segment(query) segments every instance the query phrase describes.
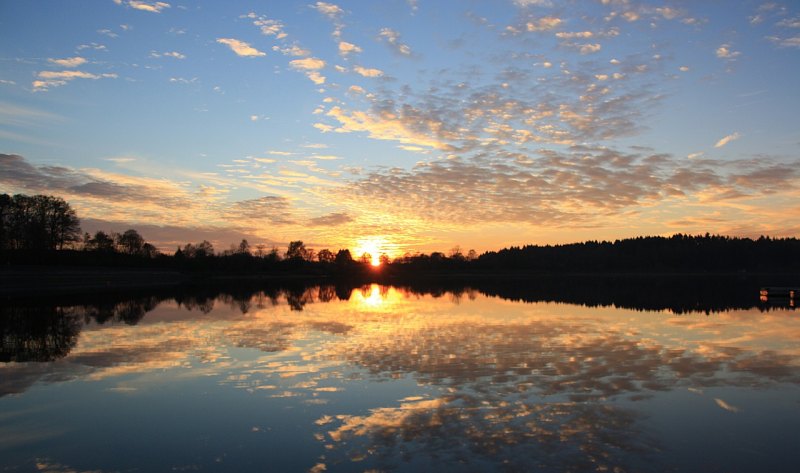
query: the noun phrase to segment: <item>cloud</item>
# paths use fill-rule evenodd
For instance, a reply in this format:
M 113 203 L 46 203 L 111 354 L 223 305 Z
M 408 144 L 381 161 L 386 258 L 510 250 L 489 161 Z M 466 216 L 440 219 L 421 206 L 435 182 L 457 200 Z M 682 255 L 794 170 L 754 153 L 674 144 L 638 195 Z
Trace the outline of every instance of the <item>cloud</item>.
M 551 0 L 514 0 L 514 4 L 521 8 L 525 8 L 533 6 L 546 7 L 552 7 L 553 5 Z
M 205 173 L 185 174 L 179 180 L 133 176 L 96 169 L 78 169 L 58 166 L 34 165 L 19 155 L 0 154 L 0 188 L 9 193 L 40 194 L 56 195 L 65 198 L 76 210 L 82 222 L 93 221 L 115 222 L 114 228 L 120 227 L 152 230 L 159 228 L 158 237 L 153 243 L 161 248 L 170 246 L 178 240 L 193 241 L 214 233 L 225 244 L 246 238 L 252 241 L 270 239 L 275 233 L 275 225 L 294 227 L 292 232 L 308 239 L 325 235 L 331 240 L 341 243 L 343 239 L 341 230 L 328 232 L 325 228 L 347 223 L 344 214 L 351 216 L 346 210 L 336 211 L 320 220 L 320 229 L 310 231 L 306 225 L 311 219 L 306 210 L 294 206 L 289 198 L 275 193 L 269 190 L 298 189 L 305 185 L 328 186 L 333 184 L 306 173 L 286 172 L 275 174 L 254 175 L 249 172 L 276 161 L 268 158 L 250 158 L 236 164 L 247 172 L 228 178 Z M 244 200 L 232 200 L 231 188 L 256 189 L 263 197 Z M 199 227 L 198 222 L 202 222 L 202 234 L 193 235 L 193 230 Z M 313 205 L 306 197 L 301 204 Z M 187 176 L 193 180 L 194 185 L 185 181 Z M 122 158 L 114 162 L 132 162 Z M 109 226 L 97 228 L 107 232 Z M 141 161 L 140 166 L 148 165 Z
M 792 183 L 800 173 L 791 166 L 773 162 L 748 161 L 727 163 L 700 159 L 680 160 L 661 154 L 627 153 L 600 147 L 573 146 L 566 154 L 545 149 L 529 155 L 505 153 L 495 150 L 479 154 L 472 158 L 453 158 L 420 163 L 410 170 L 394 168 L 374 171 L 341 189 L 333 189 L 334 198 L 352 208 L 382 209 L 400 219 L 413 217 L 434 223 L 457 222 L 461 225 L 477 225 L 492 222 L 522 222 L 559 227 L 606 225 L 614 215 L 624 216 L 627 209 L 635 209 L 688 196 L 701 197 L 709 207 L 732 197 L 768 195 L 798 187 Z
M 98 33 L 102 34 L 111 38 L 117 38 L 118 36 L 118 34 L 114 33 L 112 30 L 108 29 L 100 29 L 102 30 L 97 30 Z
M 599 52 L 601 49 L 601 45 L 597 43 L 588 43 L 575 46 L 579 49 L 580 54 L 584 55 L 587 54 L 591 54 Z
M 733 133 L 728 135 L 724 137 L 717 141 L 717 142 L 714 146 L 715 148 L 719 148 L 723 147 L 729 143 L 729 142 L 734 141 L 740 138 L 741 136 L 739 132 L 735 132 Z
M 289 63 L 292 68 L 299 70 L 318 70 L 324 68 L 326 64 L 324 60 L 317 58 L 311 57 L 306 58 L 293 60 Z
M 345 213 L 332 213 L 330 214 L 310 219 L 309 224 L 313 226 L 336 226 L 354 221 L 352 217 Z
M 594 37 L 594 33 L 591 31 L 581 31 L 579 32 L 558 32 L 555 36 L 560 39 L 574 39 L 578 38 L 583 39 L 590 38 Z
M 319 1 L 312 7 L 320 13 L 326 16 L 332 20 L 337 20 L 343 15 L 344 11 L 338 6 L 334 4 Z
M 63 71 L 42 71 L 37 74 L 39 79 L 32 82 L 34 92 L 39 91 L 45 91 L 51 88 L 62 86 L 75 79 L 90 79 L 95 80 L 103 78 L 118 78 L 117 74 L 112 73 L 94 74 L 82 71 L 74 70 L 67 70 Z
M 549 31 L 554 29 L 560 26 L 563 22 L 563 20 L 556 17 L 549 16 L 543 17 L 537 20 L 533 20 L 526 23 L 526 30 L 529 32 L 536 32 Z
M 766 38 L 777 46 L 785 48 L 800 48 L 800 36 L 788 37 L 783 38 L 775 36 L 770 36 Z
M 379 34 L 379 39 L 383 40 L 391 47 L 393 51 L 403 56 L 408 56 L 412 55 L 411 48 L 406 44 L 400 41 L 400 34 L 396 31 L 390 28 L 382 28 Z
M 633 22 L 638 21 L 640 18 L 640 14 L 634 11 L 627 11 L 622 14 L 622 15 L 625 20 L 629 22 Z
M 268 222 L 274 225 L 282 225 L 294 223 L 290 211 L 290 205 L 289 200 L 283 197 L 273 196 L 265 196 L 260 198 L 236 202 L 230 205 L 225 213 L 225 218 L 239 224 L 246 223 L 251 225 L 258 222 Z
M 185 55 L 176 51 L 172 51 L 164 52 L 151 51 L 150 56 L 154 58 L 169 57 L 177 59 L 185 59 L 186 57 Z
M 430 136 L 431 131 L 440 129 L 441 124 L 433 119 L 425 120 L 410 109 L 405 109 L 406 115 L 399 116 L 389 111 L 378 111 L 374 113 L 367 113 L 359 111 L 348 112 L 336 105 L 326 115 L 338 121 L 340 125 L 334 130 L 339 133 L 367 132 L 370 137 L 375 139 L 397 141 L 403 143 L 429 147 L 442 150 L 452 150 L 450 145 L 434 136 Z M 329 130 L 335 129 L 328 126 Z
M 119 5 L 125 5 L 133 9 L 155 13 L 161 13 L 161 11 L 167 8 L 170 8 L 170 4 L 163 2 L 158 1 L 154 2 L 153 1 L 133 0 L 114 0 L 115 3 Z
M 309 50 L 305 49 L 300 46 L 296 45 L 292 45 L 287 47 L 282 48 L 278 46 L 274 46 L 272 50 L 278 51 L 287 56 L 293 56 L 298 57 L 307 56 L 311 54 Z
M 741 53 L 737 51 L 732 50 L 730 44 L 724 44 L 716 49 L 715 53 L 718 58 L 729 60 L 733 60 L 737 58 Z
M 379 77 L 385 74 L 381 70 L 373 68 L 365 68 L 361 66 L 355 66 L 353 69 L 355 72 L 364 77 L 371 77 L 369 78 Z
M 323 85 L 326 81 L 326 77 L 321 74 L 319 70 L 325 67 L 326 64 L 324 60 L 313 57 L 307 57 L 307 58 L 292 60 L 289 64 L 293 69 L 305 72 L 306 76 L 317 85 Z
M 792 18 L 786 18 L 778 22 L 776 26 L 787 28 L 800 28 L 800 17 L 794 17 Z
M 59 59 L 48 58 L 48 62 L 55 64 L 62 67 L 73 68 L 78 67 L 88 62 L 85 58 L 79 56 L 67 58 Z
M 239 56 L 246 57 L 256 57 L 265 56 L 265 53 L 257 49 L 252 47 L 246 42 L 231 38 L 219 38 L 215 41 L 218 43 L 227 45 L 233 52 Z
M 106 51 L 107 49 L 105 45 L 93 42 L 92 43 L 79 45 L 76 49 L 80 51 L 81 50 L 90 49 L 98 51 Z
M 258 27 L 263 35 L 270 36 L 274 36 L 278 39 L 283 39 L 289 36 L 285 33 L 283 24 L 280 20 L 271 19 L 263 15 L 258 15 L 253 12 L 248 13 L 248 14 L 240 16 L 240 18 L 248 18 L 253 20 L 253 24 Z
M 354 53 L 359 53 L 363 50 L 358 46 L 354 44 L 344 41 L 340 41 L 338 45 L 339 53 L 344 56 Z

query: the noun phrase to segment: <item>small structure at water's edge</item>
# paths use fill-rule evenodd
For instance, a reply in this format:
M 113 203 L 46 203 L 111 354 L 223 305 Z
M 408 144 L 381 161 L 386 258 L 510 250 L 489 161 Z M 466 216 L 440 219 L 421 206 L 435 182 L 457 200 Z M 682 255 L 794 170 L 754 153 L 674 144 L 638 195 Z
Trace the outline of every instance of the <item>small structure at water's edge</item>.
M 787 302 L 788 302 L 789 307 L 796 308 L 796 302 L 800 297 L 800 286 L 795 286 L 793 287 L 762 287 L 760 290 L 760 300 L 763 302 L 768 302 L 777 303 L 782 305 Z

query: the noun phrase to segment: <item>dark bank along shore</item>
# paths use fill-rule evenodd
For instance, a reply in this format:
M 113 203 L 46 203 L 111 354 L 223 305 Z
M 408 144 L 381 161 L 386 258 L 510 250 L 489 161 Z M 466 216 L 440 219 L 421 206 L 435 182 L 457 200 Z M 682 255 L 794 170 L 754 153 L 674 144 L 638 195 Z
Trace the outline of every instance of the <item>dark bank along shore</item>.
M 493 271 L 459 272 L 425 271 L 415 272 L 388 272 L 374 271 L 345 275 L 324 275 L 300 272 L 262 273 L 202 272 L 185 272 L 170 270 L 131 268 L 15 266 L 0 269 L 0 295 L 6 296 L 46 294 L 65 294 L 121 291 L 137 289 L 160 288 L 191 284 L 212 284 L 231 285 L 239 281 L 249 286 L 261 281 L 275 284 L 284 281 L 294 283 L 302 282 L 306 284 L 329 284 L 341 282 L 352 284 L 378 283 L 404 285 L 431 282 L 441 284 L 474 284 L 508 282 L 556 280 L 579 286 L 587 281 L 599 279 L 615 279 L 620 285 L 639 278 L 656 279 L 681 279 L 696 280 L 699 284 L 702 279 L 749 279 L 763 286 L 788 285 L 800 285 L 800 273 L 682 272 L 575 272 Z

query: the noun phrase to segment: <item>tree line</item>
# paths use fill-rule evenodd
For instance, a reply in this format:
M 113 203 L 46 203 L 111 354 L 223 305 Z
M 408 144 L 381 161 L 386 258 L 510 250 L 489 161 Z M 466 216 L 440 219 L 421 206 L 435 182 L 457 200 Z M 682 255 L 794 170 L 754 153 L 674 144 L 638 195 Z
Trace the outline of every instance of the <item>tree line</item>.
M 457 245 L 447 254 L 439 252 L 408 254 L 392 259 L 382 253 L 380 269 L 371 267 L 372 256 L 366 253 L 355 258 L 348 249 L 337 250 L 308 248 L 302 240 L 291 241 L 283 254 L 277 247 L 253 246 L 246 240 L 219 252 L 208 240 L 183 245 L 171 254 L 161 253 L 134 229 L 119 233 L 98 231 L 93 235 L 82 233 L 77 213 L 61 198 L 43 195 L 27 196 L 2 194 L 0 198 L 0 261 L 19 264 L 34 263 L 152 267 L 176 270 L 294 273 L 317 275 L 359 275 L 372 278 L 412 276 L 427 273 L 486 273 L 523 272 L 554 273 L 584 272 L 595 273 L 611 272 L 784 271 L 792 272 L 800 268 L 800 241 L 796 238 L 772 238 L 764 236 L 756 239 L 711 235 L 694 235 L 676 234 L 670 237 L 651 236 L 609 241 L 592 241 L 561 245 L 538 245 L 514 246 L 478 255 L 473 249 L 465 253 Z

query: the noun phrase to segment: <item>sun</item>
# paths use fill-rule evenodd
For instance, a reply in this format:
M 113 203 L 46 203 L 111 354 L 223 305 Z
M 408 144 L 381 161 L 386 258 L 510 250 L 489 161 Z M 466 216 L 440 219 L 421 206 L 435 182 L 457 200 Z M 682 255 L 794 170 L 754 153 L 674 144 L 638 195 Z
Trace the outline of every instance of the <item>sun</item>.
M 386 253 L 386 242 L 384 238 L 378 237 L 371 237 L 369 238 L 359 239 L 353 250 L 355 258 L 360 258 L 366 254 L 369 255 L 369 262 L 373 267 L 377 267 L 381 265 L 380 255 Z

